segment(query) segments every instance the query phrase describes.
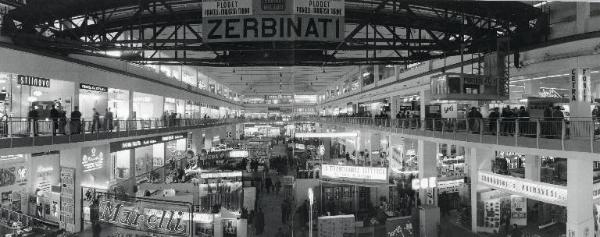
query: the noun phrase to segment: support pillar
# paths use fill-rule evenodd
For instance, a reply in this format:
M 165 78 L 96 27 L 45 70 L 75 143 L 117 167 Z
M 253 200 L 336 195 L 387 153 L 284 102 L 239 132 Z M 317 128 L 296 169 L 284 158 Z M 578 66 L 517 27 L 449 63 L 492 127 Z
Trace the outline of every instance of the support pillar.
M 568 192 L 567 207 L 567 237 L 589 237 L 594 236 L 594 231 L 593 204 L 592 196 L 593 188 L 593 165 L 591 160 L 576 159 L 570 158 L 567 161 L 567 188 Z
M 588 23 L 590 19 L 590 2 L 577 2 L 576 5 L 576 34 L 580 34 L 585 33 L 589 31 Z
M 525 158 L 525 178 L 529 180 L 536 181 L 540 181 L 541 179 L 541 160 L 539 156 L 535 155 L 526 155 Z
M 420 108 L 420 115 L 421 125 L 421 130 L 425 130 L 425 119 L 426 119 L 425 115 L 426 115 L 425 107 L 429 102 L 431 99 L 431 91 L 429 90 L 424 90 L 419 92 Z
M 424 190 L 422 187 L 419 191 L 419 197 L 422 205 L 419 210 L 420 226 L 420 236 L 425 237 L 438 237 L 438 230 L 440 223 L 440 210 L 438 206 L 437 194 L 437 190 L 429 188 Z M 428 179 L 431 177 L 437 177 L 437 156 L 438 144 L 429 141 L 419 140 L 418 143 L 418 151 L 419 179 Z
M 370 137 L 370 152 L 369 156 L 370 166 L 375 166 L 374 164 L 378 159 L 378 157 L 374 157 L 373 152 L 376 151 L 380 151 L 381 139 L 381 134 L 377 133 L 373 133 Z
M 491 161 L 495 158 L 494 152 L 489 150 L 484 149 L 472 148 L 466 148 L 465 151 L 465 159 L 468 164 L 470 187 L 471 213 L 471 230 L 474 234 L 478 232 L 478 192 L 484 187 L 480 187 L 478 183 L 478 179 L 479 171 L 487 171 L 491 170 Z

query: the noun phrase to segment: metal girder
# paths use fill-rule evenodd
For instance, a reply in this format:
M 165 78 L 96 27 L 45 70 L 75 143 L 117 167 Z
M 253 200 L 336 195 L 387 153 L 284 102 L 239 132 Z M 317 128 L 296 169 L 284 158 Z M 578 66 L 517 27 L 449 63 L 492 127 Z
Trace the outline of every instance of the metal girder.
M 231 65 L 240 63 L 232 55 L 242 56 L 266 54 L 274 54 L 273 49 L 295 55 L 298 64 L 312 65 L 321 60 L 320 65 L 356 63 L 361 64 L 381 63 L 392 64 L 404 64 L 468 52 L 492 51 L 490 42 L 495 42 L 497 31 L 507 35 L 514 35 L 516 21 L 534 18 L 532 9 L 522 10 L 528 14 L 521 19 L 511 12 L 501 12 L 489 13 L 497 3 L 473 3 L 479 11 L 468 10 L 468 3 L 452 4 L 440 4 L 428 1 L 388 0 L 346 0 L 345 24 L 354 26 L 342 42 L 332 43 L 298 42 L 247 42 L 235 44 L 204 43 L 202 30 L 201 2 L 193 0 L 80 0 L 74 2 L 86 2 L 87 6 L 72 6 L 73 1 L 59 0 L 45 0 L 53 6 L 44 7 L 45 1 L 35 1 L 30 5 L 26 5 L 9 13 L 3 27 L 4 34 L 24 40 L 19 44 L 46 49 L 58 49 L 72 53 L 87 53 L 100 51 L 121 50 L 129 52 L 127 59 L 135 62 L 172 63 L 167 60 L 155 60 L 160 51 L 174 54 L 171 59 L 179 62 L 201 64 L 200 60 L 209 64 Z M 205 52 L 192 61 L 184 60 L 194 53 Z M 521 5 L 511 2 L 510 10 L 517 11 Z M 341 59 L 336 57 L 342 50 L 344 54 Z M 279 56 L 270 56 L 270 60 L 277 60 Z M 213 61 L 206 57 L 212 55 Z M 348 58 L 350 54 L 356 58 Z M 273 61 L 274 65 L 281 62 Z

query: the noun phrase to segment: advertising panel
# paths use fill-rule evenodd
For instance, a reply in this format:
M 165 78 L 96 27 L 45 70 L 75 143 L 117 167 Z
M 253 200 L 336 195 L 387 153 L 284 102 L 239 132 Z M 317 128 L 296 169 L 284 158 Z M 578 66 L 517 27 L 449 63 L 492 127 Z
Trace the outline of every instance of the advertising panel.
M 379 167 L 371 167 L 351 166 L 329 165 L 324 164 L 322 167 L 322 177 L 326 178 L 337 179 L 346 179 L 362 181 L 381 182 L 388 182 L 387 168 Z
M 146 200 L 139 200 L 125 201 L 105 196 L 101 196 L 99 200 L 99 221 L 121 227 L 141 231 L 152 233 L 179 236 L 190 236 L 190 230 L 191 211 L 189 206 L 184 204 L 178 204 L 171 202 L 157 202 Z
M 316 41 L 339 42 L 343 40 L 345 27 L 344 22 L 344 0 L 316 0 L 312 1 L 302 0 L 233 0 L 229 1 L 217 0 L 203 0 L 203 32 L 207 32 L 204 40 L 209 43 L 216 42 L 275 41 Z
M 74 215 L 75 211 L 75 169 L 71 168 L 61 167 L 60 176 L 61 189 L 60 196 L 60 220 L 59 224 L 60 228 L 67 230 L 69 232 L 75 232 L 75 219 Z
M 521 226 L 526 226 L 527 224 L 527 199 L 523 197 L 514 195 L 511 195 L 511 217 L 510 221 L 511 225 L 514 224 Z

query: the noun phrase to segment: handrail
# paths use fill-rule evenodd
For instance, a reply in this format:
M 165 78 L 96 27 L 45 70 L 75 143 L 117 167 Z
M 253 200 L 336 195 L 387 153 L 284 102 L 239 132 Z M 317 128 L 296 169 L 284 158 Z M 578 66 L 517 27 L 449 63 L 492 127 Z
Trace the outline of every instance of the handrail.
M 397 133 L 410 134 L 465 141 L 522 147 L 545 149 L 564 150 L 588 152 L 600 152 L 600 120 L 594 117 L 544 118 L 517 117 L 483 118 L 429 118 L 425 119 L 417 118 L 394 119 L 386 118 L 358 117 L 321 117 L 317 120 L 328 123 L 343 123 L 362 126 L 368 126 L 374 129 L 382 129 Z

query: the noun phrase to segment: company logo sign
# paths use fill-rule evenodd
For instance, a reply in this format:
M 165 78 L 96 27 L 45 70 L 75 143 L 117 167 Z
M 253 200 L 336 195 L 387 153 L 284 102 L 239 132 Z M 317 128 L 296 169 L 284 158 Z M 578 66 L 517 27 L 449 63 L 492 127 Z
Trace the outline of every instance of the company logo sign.
M 46 88 L 50 87 L 50 79 L 47 79 L 38 77 L 30 76 L 18 75 L 17 78 L 17 83 L 21 85 L 33 86 L 38 87 L 46 87 Z
M 361 180 L 380 182 L 388 182 L 387 168 L 377 167 L 348 166 L 332 165 L 322 165 L 322 176 L 326 178 L 337 179 L 342 179 Z
M 106 87 L 93 85 L 84 83 L 80 83 L 80 89 L 87 90 L 102 92 L 108 92 L 108 88 Z
M 104 199 L 100 201 L 99 214 L 99 220 L 108 223 L 126 227 L 141 231 L 173 235 L 187 235 L 189 225 L 190 215 L 189 211 L 179 210 L 171 210 L 167 209 L 163 210 L 148 208 L 146 206 L 158 207 L 163 205 L 139 202 L 135 203 Z

